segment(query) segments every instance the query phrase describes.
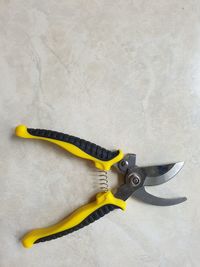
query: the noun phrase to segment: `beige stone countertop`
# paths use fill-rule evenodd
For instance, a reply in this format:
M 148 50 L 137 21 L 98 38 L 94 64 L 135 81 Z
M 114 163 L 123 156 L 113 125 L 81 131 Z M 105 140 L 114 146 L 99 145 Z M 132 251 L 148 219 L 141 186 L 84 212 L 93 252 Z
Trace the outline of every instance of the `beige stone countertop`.
M 0 267 L 126 267 L 198 267 L 200 260 L 200 178 L 199 171 L 200 145 L 200 2 L 195 0 L 154 0 L 150 1 L 128 0 L 105 0 L 101 1 L 83 0 L 48 0 L 1 0 L 0 5 L 0 110 L 1 117 L 0 132 L 0 203 Z M 30 127 L 55 130 L 83 138 L 111 150 L 122 149 L 124 153 L 136 153 L 139 166 L 185 161 L 184 167 L 178 175 L 168 183 L 149 189 L 150 193 L 163 197 L 187 196 L 188 200 L 180 205 L 168 207 L 151 206 L 137 201 L 132 198 L 128 200 L 126 212 L 115 210 L 96 222 L 74 233 L 53 241 L 36 244 L 30 249 L 25 249 L 19 241 L 27 231 L 40 227 L 45 227 L 57 222 L 80 206 L 86 203 L 99 191 L 98 174 L 92 163 L 75 157 L 63 150 L 45 142 L 21 139 L 14 136 L 14 129 L 19 124 L 24 124 Z M 117 185 L 118 177 L 112 170 L 109 174 L 109 182 L 111 189 Z

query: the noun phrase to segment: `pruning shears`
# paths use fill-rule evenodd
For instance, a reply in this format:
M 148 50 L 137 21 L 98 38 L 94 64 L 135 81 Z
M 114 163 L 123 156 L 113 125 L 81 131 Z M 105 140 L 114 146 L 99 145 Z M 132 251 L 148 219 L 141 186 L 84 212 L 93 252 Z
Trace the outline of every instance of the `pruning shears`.
M 162 184 L 168 181 L 176 175 L 183 166 L 184 162 L 179 162 L 168 164 L 153 166 L 140 167 L 136 165 L 136 154 L 128 154 L 124 155 L 121 150 L 110 151 L 95 144 L 80 138 L 59 132 L 49 130 L 28 128 L 24 125 L 18 125 L 15 130 L 16 135 L 23 138 L 27 138 L 43 140 L 56 144 L 74 155 L 94 162 L 96 168 L 106 173 L 112 167 L 116 168 L 118 172 L 124 176 L 124 181 L 117 189 L 115 193 L 111 191 L 105 186 L 103 192 L 99 192 L 96 196 L 96 200 L 74 211 L 73 213 L 63 220 L 54 225 L 44 228 L 36 229 L 29 232 L 22 238 L 22 243 L 26 248 L 30 248 L 33 244 L 51 240 L 69 234 L 82 228 L 99 219 L 114 209 L 118 209 L 125 210 L 126 206 L 126 200 L 131 196 L 148 204 L 159 206 L 169 206 L 178 204 L 185 201 L 187 197 L 171 198 L 170 199 L 157 197 L 149 193 L 145 190 L 145 186 L 153 186 Z M 102 184 L 107 185 L 105 178 L 102 178 L 103 182 Z

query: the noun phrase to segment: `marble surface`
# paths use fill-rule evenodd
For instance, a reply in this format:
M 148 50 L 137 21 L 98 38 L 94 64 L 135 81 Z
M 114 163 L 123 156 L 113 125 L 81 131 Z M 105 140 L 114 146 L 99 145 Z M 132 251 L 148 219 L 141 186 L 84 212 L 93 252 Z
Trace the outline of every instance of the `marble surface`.
M 1 157 L 0 164 L 0 176 L 1 180 L 0 193 L 1 206 L 0 211 L 0 267 L 26 266 L 63 267 L 71 266 L 104 267 L 138 266 L 147 267 L 198 267 L 200 260 L 200 196 L 199 192 L 200 118 L 200 2 L 195 0 L 109 1 L 81 1 L 1 0 L 0 5 L 0 108 L 1 116 L 0 133 L 1 137 L 0 146 Z M 150 189 L 154 194 L 167 197 L 187 196 L 189 201 L 177 206 L 164 208 L 146 205 L 133 199 L 128 200 L 126 212 L 115 211 L 93 224 L 75 233 L 57 240 L 36 245 L 30 250 L 21 247 L 20 238 L 31 229 L 51 225 L 88 201 L 98 190 L 97 173 L 92 164 L 74 157 L 54 146 L 43 142 L 20 139 L 14 136 L 14 127 L 22 123 L 30 127 L 52 129 L 79 136 L 110 149 L 121 148 L 125 153 L 134 151 L 138 156 L 137 161 L 138 165 L 146 165 L 179 161 L 185 161 L 185 166 L 175 179 L 164 185 Z M 110 171 L 109 178 L 111 187 L 117 185 L 117 176 Z

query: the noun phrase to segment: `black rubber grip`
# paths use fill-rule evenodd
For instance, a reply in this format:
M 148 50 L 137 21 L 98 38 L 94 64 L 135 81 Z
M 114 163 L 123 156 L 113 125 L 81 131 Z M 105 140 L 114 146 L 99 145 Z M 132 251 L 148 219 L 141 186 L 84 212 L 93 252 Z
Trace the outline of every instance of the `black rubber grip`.
M 103 161 L 108 161 L 114 158 L 119 154 L 119 150 L 114 151 L 110 151 L 86 140 L 82 139 L 66 134 L 54 131 L 42 129 L 36 129 L 28 128 L 27 130 L 30 135 L 48 138 L 57 140 L 65 142 L 72 144 L 76 146 L 86 153 L 94 157 Z
M 79 224 L 71 228 L 58 233 L 54 234 L 41 238 L 40 238 L 33 243 L 36 243 L 43 242 L 58 238 L 64 236 L 80 229 L 86 226 L 99 219 L 110 212 L 111 211 L 120 207 L 111 204 L 107 204 L 98 209 L 92 213 Z

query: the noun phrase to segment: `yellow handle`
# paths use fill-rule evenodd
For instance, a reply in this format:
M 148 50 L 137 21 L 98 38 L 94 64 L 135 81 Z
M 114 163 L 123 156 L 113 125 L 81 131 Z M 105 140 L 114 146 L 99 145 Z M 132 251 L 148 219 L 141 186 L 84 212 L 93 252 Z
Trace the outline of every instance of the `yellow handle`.
M 28 128 L 24 125 L 20 125 L 16 127 L 15 132 L 17 136 L 24 138 L 29 138 L 43 140 L 48 141 L 57 145 L 63 148 L 76 156 L 93 161 L 98 169 L 104 170 L 108 170 L 112 167 L 111 166 L 118 162 L 123 158 L 123 154 L 121 150 L 115 151 L 116 152 L 111 152 L 82 139 L 81 141 L 84 142 L 86 146 L 88 144 L 96 149 L 97 147 L 103 154 L 103 152 L 116 153 L 108 160 L 102 160 L 100 156 L 100 158 L 95 157 L 95 156 L 88 152 L 88 153 L 76 145 L 65 141 L 59 140 L 53 137 L 45 137 L 40 135 L 31 134 L 30 130 L 35 131 L 43 131 L 48 136 L 55 135 L 59 136 L 60 135 L 64 136 L 64 134 L 56 132 L 46 130 L 30 129 Z M 79 140 L 81 139 L 74 137 L 73 136 L 74 139 Z
M 35 243 L 41 242 L 49 240 L 68 234 L 81 228 L 98 219 L 103 216 L 111 210 L 115 208 L 120 208 L 125 211 L 126 202 L 120 199 L 114 197 L 111 191 L 107 192 L 101 192 L 96 195 L 96 200 L 78 209 L 69 216 L 60 222 L 50 227 L 33 230 L 25 235 L 22 240 L 23 247 L 30 248 Z

